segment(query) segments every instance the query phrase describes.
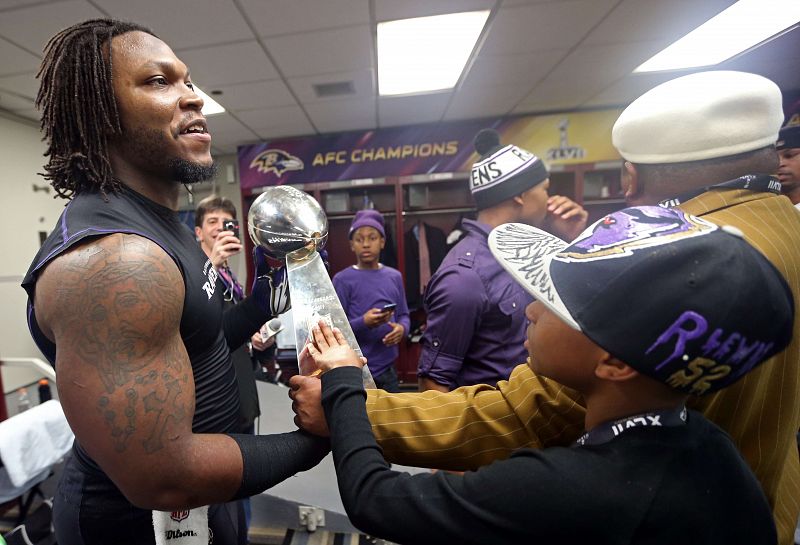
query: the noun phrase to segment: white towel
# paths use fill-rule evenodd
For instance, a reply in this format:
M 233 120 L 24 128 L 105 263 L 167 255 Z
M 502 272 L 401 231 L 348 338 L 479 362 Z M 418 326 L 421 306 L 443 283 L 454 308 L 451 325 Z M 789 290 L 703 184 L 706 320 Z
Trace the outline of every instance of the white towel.
M 194 508 L 196 509 L 169 512 L 157 511 L 152 511 L 152 516 L 156 545 L 201 545 L 207 545 L 209 541 L 208 514 L 208 506 Z
M 61 460 L 71 448 L 75 436 L 69 427 L 60 403 L 55 400 L 51 400 L 12 417 L 0 423 L 0 458 L 8 474 L 11 483 L 16 487 L 20 487 L 40 475 Z
M 10 480 L 7 472 L 4 467 L 0 467 L 0 504 L 16 499 L 23 495 L 35 486 L 45 480 L 50 474 L 49 469 L 44 471 L 40 474 L 31 479 L 19 487 L 13 485 Z

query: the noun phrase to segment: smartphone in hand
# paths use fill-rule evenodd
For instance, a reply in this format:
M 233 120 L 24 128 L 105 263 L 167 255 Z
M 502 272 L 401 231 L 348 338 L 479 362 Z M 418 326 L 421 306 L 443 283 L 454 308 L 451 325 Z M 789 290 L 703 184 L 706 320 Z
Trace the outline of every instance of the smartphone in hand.
M 239 239 L 240 230 L 238 220 L 234 219 L 228 219 L 223 221 L 222 225 L 223 231 L 229 231 L 233 232 L 234 236 Z
M 381 308 L 382 312 L 389 312 L 394 311 L 398 304 L 394 303 L 390 303 L 385 305 Z

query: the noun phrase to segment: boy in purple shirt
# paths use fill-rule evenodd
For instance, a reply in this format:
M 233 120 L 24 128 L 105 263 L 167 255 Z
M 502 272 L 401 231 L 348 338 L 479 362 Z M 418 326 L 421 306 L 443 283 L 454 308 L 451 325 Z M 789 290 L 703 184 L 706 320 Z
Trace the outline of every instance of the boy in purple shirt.
M 384 219 L 377 210 L 362 210 L 356 214 L 349 232 L 351 250 L 356 254 L 356 264 L 341 271 L 334 276 L 333 285 L 340 300 L 378 388 L 393 392 L 399 391 L 398 377 L 393 364 L 399 355 L 398 345 L 409 328 L 410 322 L 402 278 L 400 272 L 379 262 L 379 255 L 385 244 Z M 397 307 L 384 308 L 388 305 Z

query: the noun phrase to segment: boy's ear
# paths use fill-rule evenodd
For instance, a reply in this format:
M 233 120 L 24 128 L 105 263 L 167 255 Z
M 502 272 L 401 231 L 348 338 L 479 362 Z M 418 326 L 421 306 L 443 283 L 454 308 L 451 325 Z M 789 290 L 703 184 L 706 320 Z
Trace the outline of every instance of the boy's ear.
M 604 357 L 599 361 L 595 368 L 595 376 L 601 379 L 618 382 L 630 380 L 639 376 L 639 372 L 632 367 L 607 353 Z

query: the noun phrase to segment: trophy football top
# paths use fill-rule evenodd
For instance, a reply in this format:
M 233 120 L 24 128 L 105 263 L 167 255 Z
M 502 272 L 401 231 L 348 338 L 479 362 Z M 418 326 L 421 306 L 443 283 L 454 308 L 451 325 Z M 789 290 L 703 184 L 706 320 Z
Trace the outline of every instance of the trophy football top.
M 292 257 L 301 258 L 304 253 L 308 254 L 322 249 L 327 241 L 328 229 L 327 217 L 318 202 L 308 194 L 294 187 L 282 185 L 268 187 L 253 203 L 248 214 L 248 231 L 253 242 L 263 248 L 272 258 L 283 259 L 288 253 L 295 252 Z

